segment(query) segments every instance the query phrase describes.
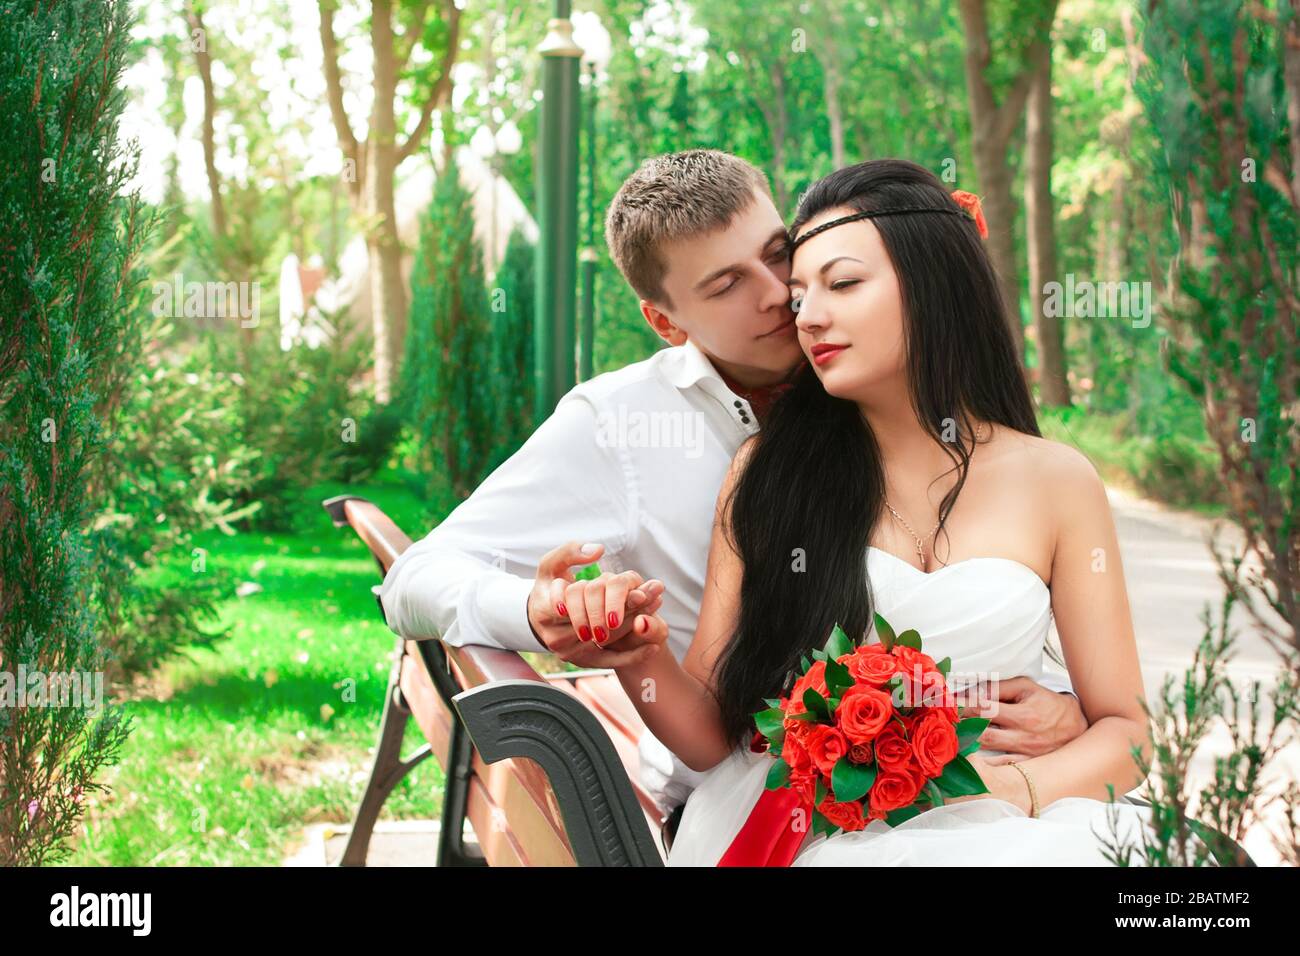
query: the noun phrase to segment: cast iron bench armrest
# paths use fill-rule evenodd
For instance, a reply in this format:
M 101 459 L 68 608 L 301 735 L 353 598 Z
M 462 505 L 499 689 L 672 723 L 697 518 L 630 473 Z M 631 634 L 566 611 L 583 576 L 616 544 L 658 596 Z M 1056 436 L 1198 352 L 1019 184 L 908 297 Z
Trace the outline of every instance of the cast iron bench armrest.
M 449 707 L 454 709 L 481 759 L 490 764 L 508 758 L 529 758 L 515 764 L 520 783 L 539 806 L 557 806 L 574 859 L 580 865 L 663 865 L 630 777 L 607 733 L 583 699 L 540 676 L 519 653 L 480 645 L 446 646 L 439 640 L 420 640 L 417 645 L 430 679 Z M 322 503 L 337 527 L 350 526 L 366 544 L 384 575 L 412 542 L 376 505 L 360 497 L 343 495 Z

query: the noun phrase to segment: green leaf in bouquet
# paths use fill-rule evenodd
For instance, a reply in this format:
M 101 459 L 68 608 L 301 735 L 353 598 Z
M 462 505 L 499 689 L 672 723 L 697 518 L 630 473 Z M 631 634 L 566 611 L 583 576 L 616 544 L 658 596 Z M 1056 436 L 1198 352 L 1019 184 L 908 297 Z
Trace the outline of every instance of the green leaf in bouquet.
M 840 829 L 837 825 L 833 823 L 818 810 L 814 808 L 812 812 L 812 820 L 811 829 L 814 835 L 823 834 L 829 837 L 835 833 Z
M 818 772 L 815 787 L 814 805 L 819 806 L 825 799 L 829 791 L 826 786 L 824 779 Z
M 989 792 L 980 775 L 965 757 L 959 754 L 945 766 L 943 773 L 934 781 L 946 797 L 953 797 L 981 794 Z
M 764 701 L 769 707 L 775 708 L 780 707 L 781 702 L 779 698 L 765 698 Z
M 914 804 L 910 806 L 897 809 L 890 812 L 886 815 L 885 822 L 891 827 L 895 827 L 904 822 L 916 816 L 922 811 L 922 807 Z
M 802 699 L 808 712 L 816 714 L 819 719 L 828 721 L 831 717 L 831 712 L 827 700 L 813 688 L 806 688 Z
M 831 786 L 838 802 L 846 802 L 859 800 L 867 794 L 876 779 L 876 768 L 874 764 L 857 764 L 844 755 L 838 760 L 833 769 Z
M 598 563 L 592 563 L 580 569 L 574 573 L 575 581 L 596 579 L 602 573 Z
M 833 659 L 828 661 L 825 672 L 825 676 L 829 691 L 834 696 L 838 697 L 842 696 L 842 692 L 854 686 L 855 682 L 847 666 Z
M 987 718 L 970 717 L 960 720 L 955 727 L 958 737 L 959 751 L 963 754 L 967 753 L 966 748 L 973 742 L 978 743 L 978 739 L 987 727 L 991 721 Z
M 765 788 L 771 790 L 781 789 L 789 784 L 790 766 L 783 759 L 777 758 L 769 769 L 767 776 Z
M 775 737 L 783 734 L 783 728 L 784 714 L 778 706 L 770 709 L 758 712 L 753 715 L 757 729 L 762 735 L 770 740 Z
M 951 667 L 951 657 L 946 657 L 937 663 L 937 668 L 943 675 L 946 679 L 950 673 Z
M 945 802 L 942 792 L 933 779 L 927 781 L 925 791 L 929 796 L 933 806 L 942 806 Z
M 911 647 L 919 652 L 922 648 L 922 642 L 919 633 L 914 629 L 909 629 L 897 636 L 897 643 L 903 646 Z
M 798 714 L 790 715 L 788 719 L 815 722 L 820 719 L 816 713 L 806 711 Z
M 825 653 L 832 659 L 836 659 L 845 654 L 849 653 L 853 650 L 853 646 L 847 635 L 838 623 L 836 623 L 824 648 Z
M 812 666 L 811 662 L 805 653 L 801 658 L 801 674 L 805 674 Z
M 875 613 L 874 618 L 875 626 L 880 642 L 886 651 L 891 651 L 897 638 L 892 628 L 889 624 L 879 613 Z
M 815 649 L 812 653 L 813 660 L 819 660 L 824 662 L 828 660 L 828 657 L 826 651 L 822 649 Z

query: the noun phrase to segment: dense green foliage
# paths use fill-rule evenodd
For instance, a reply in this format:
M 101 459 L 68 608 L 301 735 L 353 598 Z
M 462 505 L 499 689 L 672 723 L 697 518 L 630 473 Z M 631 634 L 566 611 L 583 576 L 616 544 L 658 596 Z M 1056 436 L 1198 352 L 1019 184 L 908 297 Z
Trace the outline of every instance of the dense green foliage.
M 470 228 L 472 198 L 460 181 L 456 168 L 449 164 L 438 176 L 431 204 L 421 224 L 420 245 L 413 268 L 411 305 L 399 403 L 415 442 L 414 454 L 427 481 L 426 493 L 445 483 L 457 498 L 466 497 L 487 472 L 494 448 L 496 415 L 501 389 L 514 387 L 514 383 L 497 381 L 493 374 L 493 340 L 481 247 Z
M 149 223 L 137 198 L 120 194 L 133 166 L 117 141 L 117 127 L 126 99 L 119 82 L 128 46 L 129 11 L 125 2 L 71 1 L 52 5 L 0 3 L 0 226 L 0 553 L 0 665 L 9 686 L 0 710 L 0 865 L 35 864 L 58 857 L 81 816 L 86 795 L 100 788 L 100 772 L 116 760 L 130 728 L 121 711 L 93 693 L 108 661 L 101 603 L 95 600 L 103 547 L 97 514 L 103 500 L 96 483 L 130 384 L 122 369 L 141 339 L 143 273 L 136 260 Z M 23 702 L 17 696 L 40 688 L 19 677 L 26 671 L 51 679 L 76 676 L 81 693 Z

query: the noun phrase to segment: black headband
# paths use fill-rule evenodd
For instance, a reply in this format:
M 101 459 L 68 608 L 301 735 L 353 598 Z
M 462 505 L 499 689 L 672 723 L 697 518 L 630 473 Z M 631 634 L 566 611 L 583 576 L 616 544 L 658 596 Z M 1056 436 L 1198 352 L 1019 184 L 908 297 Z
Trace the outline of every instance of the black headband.
M 791 242 L 790 249 L 791 255 L 803 243 L 814 236 L 836 226 L 873 217 L 911 213 L 933 212 L 960 216 L 964 218 L 971 218 L 965 211 L 953 208 L 935 207 L 906 207 L 862 212 L 832 220 L 817 227 L 805 233 Z

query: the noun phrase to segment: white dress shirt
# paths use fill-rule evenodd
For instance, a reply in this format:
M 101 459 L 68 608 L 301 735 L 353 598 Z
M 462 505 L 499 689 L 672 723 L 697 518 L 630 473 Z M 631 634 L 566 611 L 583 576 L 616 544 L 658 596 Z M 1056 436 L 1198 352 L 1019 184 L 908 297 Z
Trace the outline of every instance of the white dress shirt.
M 698 346 L 663 347 L 648 359 L 578 384 L 560 400 L 555 410 L 514 455 L 498 467 L 441 524 L 397 559 L 384 579 L 380 596 L 389 627 L 406 639 L 440 638 L 449 645 L 482 644 L 520 651 L 542 651 L 528 623 L 526 606 L 541 556 L 568 540 L 601 543 L 605 550 L 598 560 L 602 571 L 632 570 L 666 584 L 660 614 L 669 628 L 668 647 L 681 662 L 693 638 L 699 613 L 717 495 L 736 449 L 759 427 L 748 402 L 733 393 Z M 641 782 L 665 811 L 685 801 L 704 775 L 688 768 L 647 731 L 640 741 Z M 1071 691 L 1068 679 L 1048 673 L 1042 684 Z

